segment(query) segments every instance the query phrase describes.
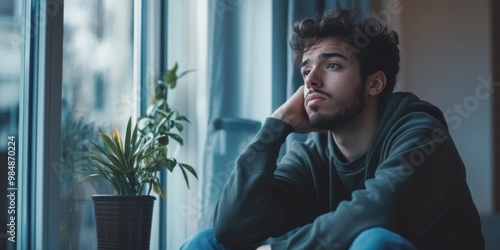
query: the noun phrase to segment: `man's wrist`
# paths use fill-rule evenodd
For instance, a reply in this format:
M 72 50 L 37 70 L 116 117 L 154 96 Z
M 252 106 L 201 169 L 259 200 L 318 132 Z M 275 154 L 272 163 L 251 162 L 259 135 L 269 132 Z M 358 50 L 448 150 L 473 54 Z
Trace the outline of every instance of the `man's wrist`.
M 261 151 L 272 151 L 276 148 L 280 148 L 283 143 L 285 142 L 286 138 L 290 133 L 294 132 L 294 128 L 289 124 L 279 119 L 272 117 L 268 117 L 265 121 L 262 127 L 255 137 L 255 141 L 252 143 L 252 147 Z

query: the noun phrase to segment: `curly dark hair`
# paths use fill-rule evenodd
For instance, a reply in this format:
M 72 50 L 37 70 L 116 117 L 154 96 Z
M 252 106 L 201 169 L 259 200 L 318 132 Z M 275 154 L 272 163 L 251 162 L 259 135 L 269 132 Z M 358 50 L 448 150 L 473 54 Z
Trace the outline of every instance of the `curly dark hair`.
M 293 34 L 290 40 L 290 45 L 293 51 L 293 59 L 295 64 L 299 66 L 302 60 L 303 54 L 322 39 L 332 37 L 347 43 L 351 50 L 353 50 L 360 63 L 360 75 L 364 82 L 370 74 L 380 71 L 384 72 L 387 80 L 386 87 L 381 94 L 382 100 L 386 100 L 389 94 L 393 92 L 396 81 L 396 76 L 399 70 L 399 63 L 400 59 L 398 46 L 399 42 L 399 37 L 397 33 L 388 29 L 386 25 L 385 21 L 374 15 L 363 15 L 361 11 L 354 9 L 332 9 L 326 11 L 320 16 L 313 19 L 309 18 L 296 22 L 293 26 Z

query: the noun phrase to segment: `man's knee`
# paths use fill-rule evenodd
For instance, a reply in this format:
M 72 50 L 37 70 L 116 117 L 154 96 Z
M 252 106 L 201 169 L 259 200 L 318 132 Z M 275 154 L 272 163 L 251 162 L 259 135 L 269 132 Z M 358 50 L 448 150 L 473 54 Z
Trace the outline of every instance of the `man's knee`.
M 350 249 L 355 250 L 379 249 L 390 250 L 416 250 L 416 247 L 407 240 L 398 234 L 384 228 L 378 227 L 363 230 L 355 239 L 351 245 Z

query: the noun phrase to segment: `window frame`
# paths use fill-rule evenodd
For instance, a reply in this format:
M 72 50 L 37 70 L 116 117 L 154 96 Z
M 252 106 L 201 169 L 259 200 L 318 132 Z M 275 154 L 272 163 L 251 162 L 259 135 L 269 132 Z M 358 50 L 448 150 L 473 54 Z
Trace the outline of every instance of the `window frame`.
M 60 112 L 49 112 L 61 107 L 61 98 L 50 98 L 60 95 L 62 71 L 62 50 L 57 48 L 62 48 L 62 29 L 63 13 L 59 11 L 63 1 L 58 2 L 42 0 L 33 0 L 25 4 L 24 13 L 26 18 L 24 35 L 25 49 L 22 86 L 21 88 L 19 134 L 20 141 L 19 198 L 18 216 L 19 220 L 17 249 L 58 249 L 59 237 L 58 230 L 46 230 L 59 227 L 59 206 L 58 197 L 49 194 L 54 193 L 59 194 L 58 176 L 56 171 L 50 167 L 52 160 L 60 158 L 60 126 Z

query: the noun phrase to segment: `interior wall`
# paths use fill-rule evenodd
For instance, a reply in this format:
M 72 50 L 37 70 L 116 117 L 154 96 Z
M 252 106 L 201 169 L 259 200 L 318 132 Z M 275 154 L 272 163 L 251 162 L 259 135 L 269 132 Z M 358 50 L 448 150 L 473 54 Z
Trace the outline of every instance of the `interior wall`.
M 491 42 L 489 0 L 442 0 L 438 1 L 428 0 L 400 0 L 401 10 L 399 14 L 393 17 L 395 21 L 391 24 L 400 32 L 401 46 L 401 71 L 398 90 L 415 92 L 421 99 L 429 101 L 439 107 L 445 114 L 452 137 L 466 166 L 467 172 L 467 180 L 477 207 L 480 213 L 490 213 L 493 209 L 493 149 L 492 107 L 493 99 L 493 91 L 491 87 Z

